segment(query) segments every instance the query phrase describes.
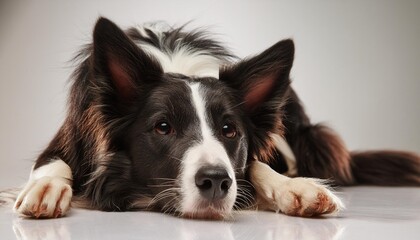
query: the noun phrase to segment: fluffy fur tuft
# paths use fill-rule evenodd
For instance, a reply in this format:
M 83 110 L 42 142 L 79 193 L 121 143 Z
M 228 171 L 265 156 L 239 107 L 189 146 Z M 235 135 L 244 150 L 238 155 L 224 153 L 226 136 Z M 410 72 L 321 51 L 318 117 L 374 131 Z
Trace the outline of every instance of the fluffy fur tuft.
M 378 151 L 356 152 L 351 152 L 351 161 L 354 184 L 378 185 L 387 186 L 420 186 L 420 156 L 414 153 L 398 151 L 391 151 Z

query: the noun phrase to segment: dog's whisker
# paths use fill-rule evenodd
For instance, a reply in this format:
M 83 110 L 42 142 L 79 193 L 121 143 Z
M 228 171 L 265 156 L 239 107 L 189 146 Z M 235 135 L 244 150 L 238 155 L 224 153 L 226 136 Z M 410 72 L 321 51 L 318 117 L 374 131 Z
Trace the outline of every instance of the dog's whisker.
M 240 103 L 233 106 L 227 109 L 230 110 L 234 109 L 246 103 L 246 101 L 244 101 L 240 102 Z
M 168 178 L 164 178 L 160 177 L 158 178 L 151 178 L 154 180 L 166 180 L 171 181 L 175 181 L 178 179 Z
M 238 187 L 237 197 L 237 201 L 236 201 L 234 206 L 236 210 L 249 208 L 253 206 L 254 204 L 254 197 L 250 190 L 246 188 Z
M 169 200 L 166 204 L 162 206 L 162 210 L 166 211 L 166 210 L 171 208 L 172 207 L 171 203 L 176 199 L 174 198 L 173 198 Z
M 173 198 L 167 203 L 163 206 L 162 211 L 163 209 L 165 213 L 170 213 L 170 214 L 174 213 L 179 210 L 178 209 L 179 200 L 178 196 L 176 196 Z
M 172 159 L 176 160 L 182 163 L 184 161 L 182 159 L 175 157 L 171 155 L 167 154 L 168 157 Z
M 254 203 L 251 199 L 245 198 L 244 197 L 244 201 L 241 203 L 239 204 L 243 205 L 241 207 L 242 209 L 246 209 L 251 208 L 255 206 L 255 201 Z
M 163 206 L 162 209 L 164 212 L 165 213 L 172 213 L 175 209 L 175 205 L 178 201 L 179 201 L 177 197 L 174 197 Z M 173 204 L 174 202 L 175 204 Z
M 244 187 L 238 186 L 238 190 L 237 191 L 242 193 L 245 194 L 250 195 L 248 196 L 253 196 L 253 192 L 252 190 L 247 188 L 248 187 Z
M 240 210 L 253 208 L 255 206 L 255 202 L 254 204 L 253 202 L 248 200 L 243 200 L 245 201 L 239 202 L 237 201 L 234 206 L 233 209 L 236 210 Z
M 156 183 L 150 183 L 146 185 L 148 186 L 161 186 L 172 187 L 176 187 L 178 186 L 177 181 L 167 180 L 164 180 L 160 181 L 156 181 Z
M 176 191 L 180 189 L 178 188 L 169 188 L 160 192 L 153 198 L 152 199 L 148 205 L 147 208 L 149 208 L 158 202 L 166 198 L 176 196 Z
M 247 180 L 243 179 L 237 179 L 238 186 L 248 187 L 249 186 L 253 188 L 255 188 L 251 182 Z
M 175 185 L 171 184 L 152 184 L 150 185 L 146 185 L 149 187 L 157 187 L 155 188 L 164 187 L 172 187 Z
M 166 179 L 160 178 L 162 179 L 156 178 L 150 180 L 154 182 L 153 183 L 149 183 L 148 186 L 151 185 L 151 186 L 154 185 L 170 185 L 175 186 L 179 185 L 176 183 L 180 180 L 172 179 Z
M 238 198 L 236 202 L 237 205 L 244 206 L 248 206 L 253 204 L 253 201 L 248 197 L 241 194 L 238 194 Z

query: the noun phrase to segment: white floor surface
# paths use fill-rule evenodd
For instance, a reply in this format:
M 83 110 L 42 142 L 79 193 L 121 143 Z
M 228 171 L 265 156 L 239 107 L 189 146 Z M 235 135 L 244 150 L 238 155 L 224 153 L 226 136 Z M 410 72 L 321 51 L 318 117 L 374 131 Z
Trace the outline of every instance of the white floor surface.
M 158 213 L 140 212 L 125 212 L 121 213 L 92 211 L 73 208 L 68 216 L 60 219 L 39 220 L 25 219 L 18 216 L 9 208 L 0 208 L 0 239 L 58 239 L 62 240 L 73 239 L 167 239 L 175 240 L 180 239 L 238 240 L 243 239 L 269 240 L 280 239 L 318 239 L 322 240 L 335 239 L 395 239 L 399 240 L 412 239 L 420 239 L 420 188 L 359 187 L 342 188 L 340 195 L 348 207 L 336 217 L 331 217 L 312 219 L 285 216 L 271 212 L 259 212 L 247 211 L 235 213 L 232 221 L 203 221 L 182 219 Z

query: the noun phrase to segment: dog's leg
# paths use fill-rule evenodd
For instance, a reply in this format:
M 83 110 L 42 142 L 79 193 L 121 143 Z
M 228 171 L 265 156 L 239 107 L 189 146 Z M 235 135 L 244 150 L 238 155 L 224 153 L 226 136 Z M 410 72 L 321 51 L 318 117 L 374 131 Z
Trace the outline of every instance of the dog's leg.
M 63 160 L 51 160 L 51 162 L 32 171 L 29 180 L 19 195 L 14 206 L 15 211 L 25 216 L 40 218 L 48 218 L 64 216 L 69 209 L 72 196 L 72 190 L 71 186 L 72 182 L 72 173 L 70 168 Z
M 271 169 L 267 164 L 257 161 L 253 161 L 250 166 L 249 170 L 251 182 L 255 188 L 257 195 L 257 205 L 259 209 L 268 210 L 280 211 L 288 215 L 309 217 L 318 215 L 335 213 L 344 207 L 340 199 L 336 196 L 322 184 L 320 180 L 308 178 L 290 178 L 280 174 Z
M 280 151 L 283 156 L 286 163 L 288 169 L 287 172 L 283 173 L 285 175 L 289 177 L 295 177 L 298 175 L 296 158 L 295 157 L 293 152 L 286 140 L 282 137 L 276 134 L 270 134 L 270 136 L 276 148 Z

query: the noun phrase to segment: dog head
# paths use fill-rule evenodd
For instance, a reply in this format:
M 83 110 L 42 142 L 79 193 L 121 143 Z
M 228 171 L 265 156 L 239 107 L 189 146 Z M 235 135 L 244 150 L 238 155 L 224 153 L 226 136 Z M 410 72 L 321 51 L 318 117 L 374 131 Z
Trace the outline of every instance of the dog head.
M 139 199 L 131 199 L 132 207 L 151 207 L 165 212 L 177 214 L 185 217 L 221 219 L 230 213 L 238 197 L 249 198 L 249 194 L 241 189 L 241 180 L 246 178 L 247 162 L 253 159 L 267 160 L 273 147 L 270 142 L 269 133 L 282 133 L 281 111 L 289 85 L 289 75 L 293 60 L 294 48 L 292 40 L 285 40 L 280 42 L 258 55 L 234 64 L 220 67 L 218 77 L 213 74 L 196 76 L 167 71 L 157 57 L 150 54 L 109 20 L 100 19 L 95 27 L 94 34 L 93 52 L 90 64 L 97 91 L 102 91 L 99 96 L 103 104 L 110 106 L 104 115 L 109 116 L 109 123 L 116 119 L 122 123 L 114 137 L 114 148 L 128 156 L 130 167 L 130 184 L 145 187 L 145 193 L 149 196 L 146 201 L 138 193 L 128 192 Z

